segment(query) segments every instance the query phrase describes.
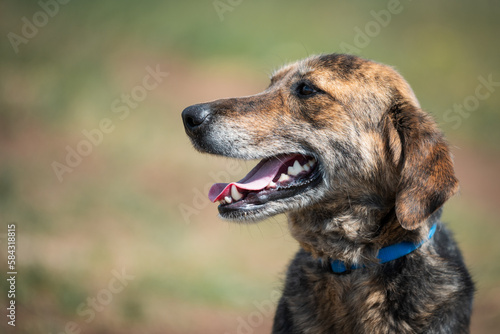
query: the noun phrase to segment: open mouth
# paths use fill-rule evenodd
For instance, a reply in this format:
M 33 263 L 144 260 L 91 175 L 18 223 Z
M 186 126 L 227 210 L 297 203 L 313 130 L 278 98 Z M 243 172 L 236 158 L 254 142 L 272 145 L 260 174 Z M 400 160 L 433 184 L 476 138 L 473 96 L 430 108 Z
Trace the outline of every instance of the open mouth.
M 222 213 L 241 210 L 252 210 L 263 206 L 269 202 L 292 197 L 304 192 L 317 184 L 321 179 L 317 161 L 313 157 L 300 154 L 291 154 L 289 155 L 280 155 L 273 157 L 264 159 L 255 166 L 244 178 L 237 182 L 225 183 L 217 183 L 212 186 L 209 192 L 209 199 L 213 202 L 219 202 L 219 212 Z

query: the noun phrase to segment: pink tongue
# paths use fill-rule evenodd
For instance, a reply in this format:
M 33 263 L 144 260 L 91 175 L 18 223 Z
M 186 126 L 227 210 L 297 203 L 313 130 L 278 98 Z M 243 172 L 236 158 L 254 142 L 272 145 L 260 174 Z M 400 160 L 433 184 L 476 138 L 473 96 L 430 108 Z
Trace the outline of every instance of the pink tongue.
M 247 174 L 244 178 L 237 182 L 227 183 L 217 183 L 213 185 L 209 191 L 208 197 L 213 202 L 221 200 L 225 197 L 230 195 L 232 185 L 236 186 L 240 191 L 241 189 L 248 190 L 261 190 L 267 187 L 270 181 L 272 181 L 282 166 L 289 161 L 297 157 L 295 156 L 285 156 L 287 157 L 269 159 L 269 160 L 262 161 Z

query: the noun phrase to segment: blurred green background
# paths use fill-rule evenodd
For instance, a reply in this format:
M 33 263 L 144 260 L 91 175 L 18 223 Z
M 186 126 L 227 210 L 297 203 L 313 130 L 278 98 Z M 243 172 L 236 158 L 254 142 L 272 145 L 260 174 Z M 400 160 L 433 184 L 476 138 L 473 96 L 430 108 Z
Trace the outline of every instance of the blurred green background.
M 195 153 L 184 133 L 180 117 L 182 109 L 191 104 L 224 97 L 255 94 L 267 86 L 269 74 L 284 63 L 313 54 L 347 51 L 395 66 L 411 84 L 424 109 L 432 113 L 452 144 L 462 191 L 446 205 L 445 218 L 456 235 L 478 286 L 473 318 L 473 333 L 495 333 L 500 325 L 500 228 L 498 216 L 500 212 L 500 130 L 499 1 L 286 1 L 282 0 L 160 1 L 3 1 L 0 5 L 1 46 L 0 51 L 0 235 L 2 332 L 44 333 L 269 333 L 273 315 L 271 310 L 286 265 L 298 246 L 289 235 L 283 216 L 255 225 L 238 225 L 218 220 L 215 206 L 205 198 L 209 184 L 226 178 L 239 179 L 253 165 Z M 15 330 L 6 324 L 7 287 L 7 224 L 17 223 L 17 323 Z M 85 156 L 68 158 L 71 150 L 85 151 Z M 163 73 L 156 80 L 146 79 L 152 70 Z M 87 146 L 85 132 L 94 134 L 94 144 Z

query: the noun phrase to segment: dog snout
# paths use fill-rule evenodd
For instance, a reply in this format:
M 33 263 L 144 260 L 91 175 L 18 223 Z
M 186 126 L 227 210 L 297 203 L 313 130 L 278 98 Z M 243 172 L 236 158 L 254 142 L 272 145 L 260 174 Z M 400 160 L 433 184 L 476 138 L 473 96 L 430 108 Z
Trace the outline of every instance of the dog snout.
M 188 107 L 184 109 L 182 113 L 182 117 L 186 133 L 190 136 L 193 136 L 196 132 L 201 130 L 208 122 L 209 116 L 211 115 L 211 111 L 209 106 L 205 104 L 199 104 L 193 105 Z

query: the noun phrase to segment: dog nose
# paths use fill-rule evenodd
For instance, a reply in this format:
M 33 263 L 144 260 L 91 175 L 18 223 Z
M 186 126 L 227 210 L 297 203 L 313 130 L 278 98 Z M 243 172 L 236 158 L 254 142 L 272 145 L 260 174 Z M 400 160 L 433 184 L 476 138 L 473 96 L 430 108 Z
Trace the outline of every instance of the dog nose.
M 183 110 L 182 117 L 185 129 L 188 134 L 192 135 L 195 131 L 200 129 L 205 121 L 207 120 L 209 115 L 211 114 L 210 109 L 207 105 L 203 104 L 199 104 L 190 106 Z

